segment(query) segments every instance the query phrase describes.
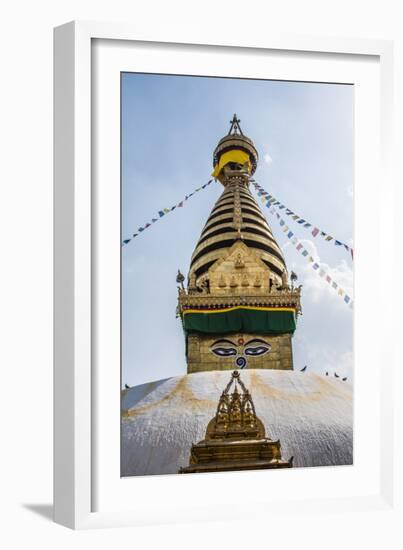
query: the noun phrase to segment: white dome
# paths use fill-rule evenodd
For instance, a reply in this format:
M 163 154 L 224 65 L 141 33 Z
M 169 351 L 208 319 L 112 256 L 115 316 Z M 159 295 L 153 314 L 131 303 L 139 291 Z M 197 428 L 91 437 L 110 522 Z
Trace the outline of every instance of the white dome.
M 251 394 L 257 414 L 266 428 L 266 435 L 274 440 L 280 439 L 283 460 L 294 456 L 294 467 L 337 465 L 353 464 L 353 391 L 350 383 L 316 374 L 277 370 L 249 369 L 241 372 L 241 379 Z M 188 465 L 191 445 L 204 439 L 207 425 L 215 414 L 219 398 L 231 376 L 231 371 L 211 371 L 174 377 L 137 386 L 123 392 L 122 403 L 122 476 L 178 473 L 178 468 Z

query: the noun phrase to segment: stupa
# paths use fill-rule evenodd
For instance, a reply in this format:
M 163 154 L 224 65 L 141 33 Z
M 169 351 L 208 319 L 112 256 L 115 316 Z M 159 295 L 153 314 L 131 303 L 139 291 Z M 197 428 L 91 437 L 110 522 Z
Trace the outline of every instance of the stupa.
M 121 476 L 220 471 L 246 469 L 263 469 L 353 464 L 353 393 L 351 384 L 315 373 L 297 372 L 293 369 L 292 339 L 301 309 L 301 287 L 294 288 L 294 278 L 289 276 L 283 255 L 264 216 L 248 188 L 258 163 L 258 153 L 252 140 L 243 134 L 239 119 L 234 114 L 228 134 L 220 140 L 213 154 L 214 178 L 224 187 L 206 222 L 191 258 L 188 278 L 178 273 L 179 292 L 177 312 L 183 326 L 186 342 L 187 374 L 147 383 L 122 391 L 122 421 Z M 228 375 L 235 392 L 229 393 Z

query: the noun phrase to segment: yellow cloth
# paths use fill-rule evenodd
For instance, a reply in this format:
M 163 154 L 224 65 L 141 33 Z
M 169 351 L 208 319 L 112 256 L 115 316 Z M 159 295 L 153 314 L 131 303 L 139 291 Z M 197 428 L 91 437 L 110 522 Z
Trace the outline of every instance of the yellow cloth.
M 249 173 L 251 170 L 251 164 L 250 159 L 248 154 L 241 150 L 233 149 L 221 155 L 219 162 L 216 166 L 212 174 L 213 178 L 217 178 L 225 165 L 231 162 L 235 162 L 243 165 L 248 162 Z

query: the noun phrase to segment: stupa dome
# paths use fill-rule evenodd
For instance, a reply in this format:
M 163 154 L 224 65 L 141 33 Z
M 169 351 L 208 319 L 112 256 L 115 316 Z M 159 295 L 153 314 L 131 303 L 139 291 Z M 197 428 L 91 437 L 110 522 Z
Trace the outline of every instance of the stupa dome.
M 352 464 L 353 460 L 353 391 L 350 383 L 313 373 L 265 369 L 248 369 L 241 371 L 242 379 L 252 396 L 257 415 L 263 423 L 268 437 L 274 440 L 280 439 L 282 456 L 287 460 L 294 456 L 293 467 L 302 467 Z M 229 371 L 210 371 L 178 376 L 141 385 L 123 391 L 122 402 L 122 455 L 121 476 L 177 473 L 179 469 L 189 464 L 189 456 L 192 445 L 204 437 L 208 423 L 216 413 L 219 398 L 229 379 Z

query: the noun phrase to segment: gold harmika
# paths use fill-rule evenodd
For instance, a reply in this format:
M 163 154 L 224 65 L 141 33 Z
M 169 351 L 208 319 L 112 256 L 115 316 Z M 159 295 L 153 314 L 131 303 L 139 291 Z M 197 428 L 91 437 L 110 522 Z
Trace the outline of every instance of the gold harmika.
M 178 473 L 188 473 L 260 469 L 287 468 L 292 467 L 293 458 L 287 461 L 282 459 L 280 441 L 273 441 L 266 436 L 264 426 L 261 420 L 257 417 L 254 404 L 250 393 L 240 378 L 240 372 L 234 371 L 228 384 L 222 393 L 218 404 L 216 414 L 208 424 L 204 440 L 192 445 L 190 456 L 189 466 L 180 469 Z

